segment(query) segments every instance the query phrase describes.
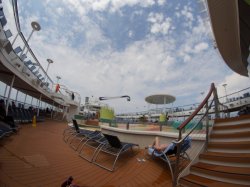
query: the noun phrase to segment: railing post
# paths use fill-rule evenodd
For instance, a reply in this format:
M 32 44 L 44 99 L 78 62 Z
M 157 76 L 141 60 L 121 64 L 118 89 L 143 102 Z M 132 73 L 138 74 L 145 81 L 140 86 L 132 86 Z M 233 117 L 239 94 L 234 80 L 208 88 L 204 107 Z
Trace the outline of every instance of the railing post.
M 177 146 L 177 150 L 176 157 L 175 167 L 173 175 L 173 187 L 176 187 L 177 185 L 178 176 L 179 172 L 179 166 L 180 154 L 180 150 L 181 146 L 179 142 L 176 146 Z M 178 141 L 182 139 L 182 129 L 179 129 L 179 134 Z
M 206 116 L 206 138 L 205 147 L 207 150 L 208 141 L 209 136 L 208 138 L 209 135 L 209 117 L 208 116 L 209 114 L 208 109 L 209 111 L 208 105 L 208 101 L 207 101 L 205 106 L 206 108 L 207 113 Z
M 53 102 L 51 112 L 51 119 L 53 119 L 53 115 L 54 105 L 54 100 Z
M 162 122 L 159 122 L 160 126 L 160 131 L 162 131 Z
M 129 130 L 129 122 L 127 122 L 126 127 L 127 130 Z
M 38 107 L 37 112 L 37 118 L 39 116 L 40 110 L 40 106 L 42 95 L 41 93 L 38 101 L 37 99 L 38 102 L 37 109 Z
M 179 129 L 179 134 L 178 141 L 181 140 L 182 136 L 182 129 Z
M 220 118 L 219 103 L 218 95 L 217 94 L 217 90 L 213 84 L 214 89 L 213 92 L 215 104 L 215 118 Z

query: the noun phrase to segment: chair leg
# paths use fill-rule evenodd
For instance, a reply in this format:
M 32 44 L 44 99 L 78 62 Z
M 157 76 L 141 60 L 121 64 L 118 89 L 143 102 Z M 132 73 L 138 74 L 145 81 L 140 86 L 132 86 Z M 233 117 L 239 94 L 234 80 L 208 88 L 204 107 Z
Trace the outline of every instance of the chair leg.
M 90 139 L 88 140 L 82 145 L 80 150 L 79 152 L 79 156 L 88 161 L 91 162 L 93 161 L 93 157 L 94 158 L 97 151 L 101 146 L 103 144 L 100 144 L 97 146 L 96 147 L 89 144 L 87 143 L 92 140 Z M 87 146 L 93 148 L 94 148 L 94 153 L 93 153 L 91 158 L 89 158 L 86 156 L 84 156 L 84 153 L 83 148 Z M 98 143 L 96 142 L 91 142 L 96 144 Z
M 77 151 L 80 145 L 83 141 L 87 139 L 87 137 L 83 137 L 80 141 L 77 146 L 72 145 L 74 144 L 69 145 L 76 151 Z
M 70 135 L 66 136 L 63 137 L 64 142 L 67 143 L 71 136 L 72 136 L 76 133 L 72 132 L 71 131 Z

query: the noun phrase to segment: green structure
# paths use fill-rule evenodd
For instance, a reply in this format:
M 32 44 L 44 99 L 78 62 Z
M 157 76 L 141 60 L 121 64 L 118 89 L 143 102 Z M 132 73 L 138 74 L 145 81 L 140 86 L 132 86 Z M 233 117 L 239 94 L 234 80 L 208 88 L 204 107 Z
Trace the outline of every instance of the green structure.
M 108 107 L 101 107 L 100 112 L 100 122 L 109 123 L 113 123 L 115 117 L 114 112 L 114 110 L 112 108 Z

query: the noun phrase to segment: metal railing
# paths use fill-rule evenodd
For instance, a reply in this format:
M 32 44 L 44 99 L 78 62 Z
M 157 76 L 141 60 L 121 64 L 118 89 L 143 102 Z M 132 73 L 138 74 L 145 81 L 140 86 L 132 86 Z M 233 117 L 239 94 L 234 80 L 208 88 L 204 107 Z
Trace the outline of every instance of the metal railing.
M 202 102 L 192 114 L 178 127 L 179 135 L 178 140 L 173 142 L 176 144 L 177 148 L 176 160 L 174 165 L 173 186 L 176 186 L 178 181 L 179 177 L 181 177 L 185 171 L 189 168 L 194 160 L 199 154 L 201 151 L 206 150 L 208 142 L 210 130 L 213 124 L 209 124 L 209 111 L 213 106 L 214 108 L 215 114 L 215 118 L 220 118 L 220 111 L 221 111 L 219 106 L 221 106 L 225 107 L 219 101 L 216 88 L 215 89 L 214 83 L 212 83 L 209 92 L 205 98 Z M 191 160 L 187 160 L 181 157 L 181 148 L 185 138 L 186 138 L 189 137 L 192 139 L 196 139 L 196 143 L 192 143 L 190 150 L 188 150 L 188 153 L 192 159 Z M 193 126 L 193 128 L 187 130 L 187 126 L 194 118 L 196 118 L 197 124 Z M 205 127 L 201 129 L 197 130 L 198 125 L 203 121 L 205 121 Z M 198 114 L 202 109 L 206 111 L 202 115 L 198 115 Z M 226 108 L 223 112 L 227 112 Z
M 117 116 L 122 117 L 138 118 L 138 116 L 146 115 L 147 116 L 152 116 L 158 114 L 164 113 L 168 110 L 168 116 L 173 118 L 177 117 L 181 117 L 185 118 L 189 116 L 199 105 L 201 103 L 193 103 L 191 104 L 176 106 L 171 108 L 167 108 L 163 107 L 162 108 L 152 109 L 141 111 L 126 113 L 121 113 L 117 114 Z M 221 96 L 218 98 L 220 102 L 220 109 L 221 111 L 226 110 L 230 112 L 235 111 L 237 111 L 239 107 L 244 106 L 242 105 L 250 104 L 250 87 L 248 87 L 241 90 L 227 94 L 228 95 Z M 210 113 L 214 113 L 213 108 L 212 110 L 211 108 Z M 200 111 L 201 114 L 204 111 Z

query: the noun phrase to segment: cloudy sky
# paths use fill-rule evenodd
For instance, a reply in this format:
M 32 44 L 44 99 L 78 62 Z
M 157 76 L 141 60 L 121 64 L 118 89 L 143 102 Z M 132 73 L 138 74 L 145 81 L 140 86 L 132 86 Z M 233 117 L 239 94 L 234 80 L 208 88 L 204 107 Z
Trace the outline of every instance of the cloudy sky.
M 128 95 L 132 98 L 129 103 L 124 99 L 111 100 L 106 102 L 118 112 L 123 112 L 143 110 L 148 106 L 144 98 L 152 94 L 171 94 L 177 98 L 172 106 L 179 106 L 198 102 L 202 100 L 201 92 L 207 93 L 213 81 L 216 85 L 220 96 L 224 95 L 224 88 L 222 84 L 227 83 L 227 92 L 230 93 L 250 86 L 249 79 L 232 72 L 223 61 L 219 53 L 215 48 L 208 19 L 202 4 L 192 0 L 60 0 L 43 0 L 37 1 L 27 0 L 18 2 L 20 23 L 23 34 L 27 38 L 31 31 L 30 23 L 37 20 L 42 27 L 41 31 L 34 33 L 29 44 L 45 70 L 47 66 L 47 58 L 53 59 L 54 63 L 50 66 L 49 73 L 51 79 L 55 81 L 57 75 L 62 77 L 60 83 L 81 94 L 83 101 L 85 97 L 92 97 L 97 98 L 101 96 L 109 97 L 113 96 Z M 13 13 L 9 1 L 4 2 L 4 12 L 7 16 L 8 22 L 7 28 L 15 35 L 16 31 L 13 19 Z

